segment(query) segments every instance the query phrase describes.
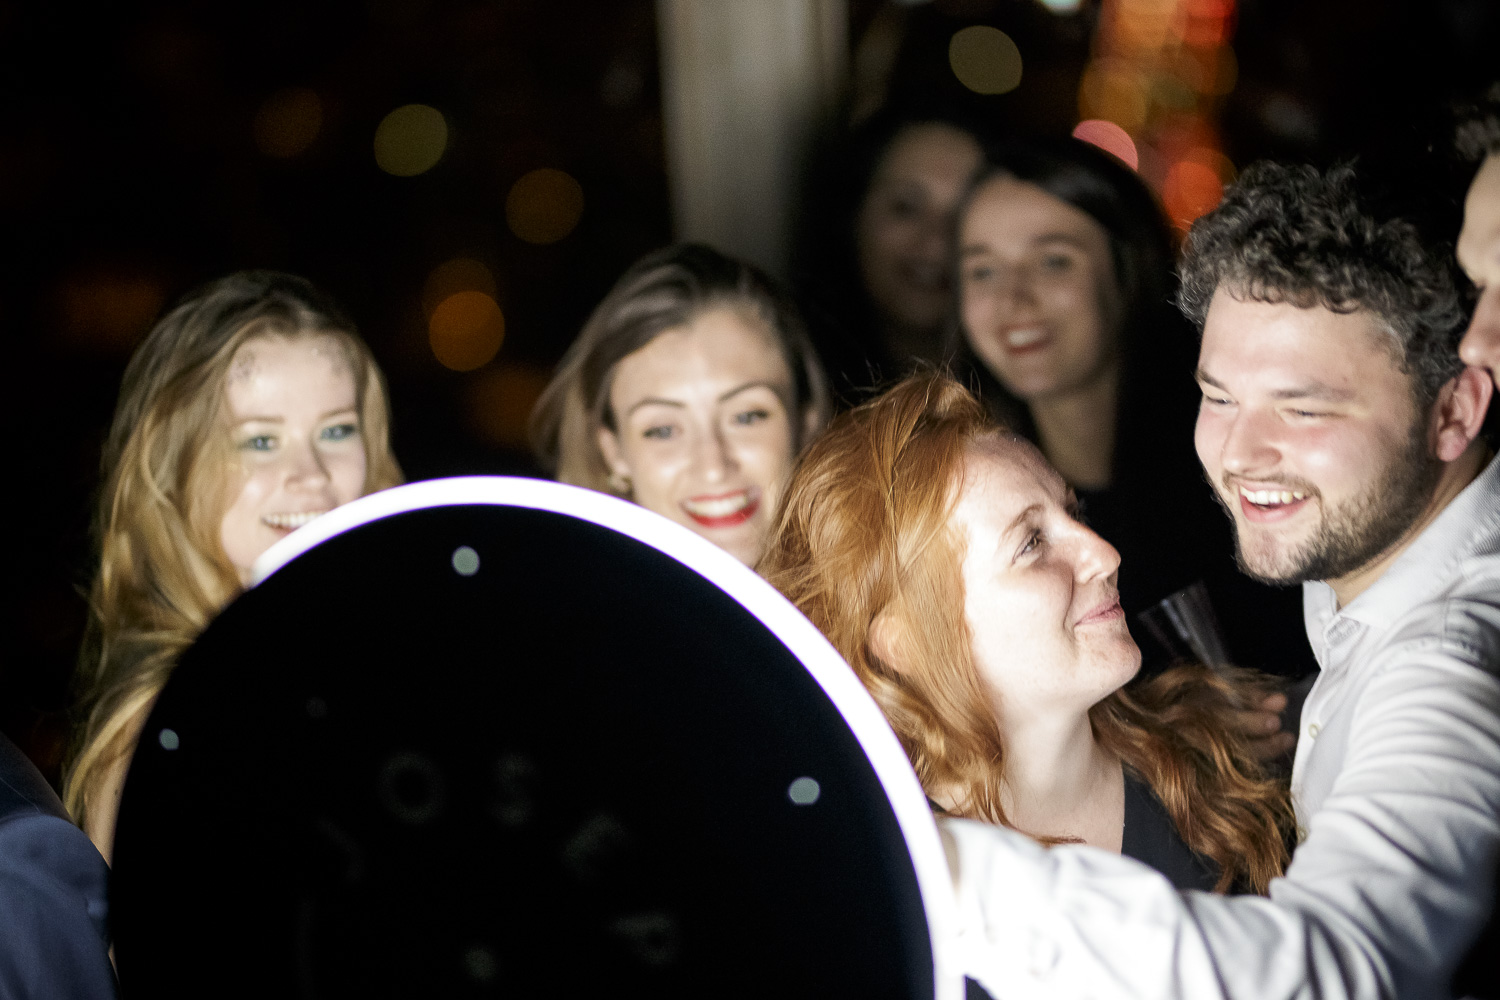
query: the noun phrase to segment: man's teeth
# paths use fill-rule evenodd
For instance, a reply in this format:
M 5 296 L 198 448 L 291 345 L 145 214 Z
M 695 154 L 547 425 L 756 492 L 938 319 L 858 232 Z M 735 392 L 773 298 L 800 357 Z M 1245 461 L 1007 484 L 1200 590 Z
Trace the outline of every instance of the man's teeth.
M 683 501 L 684 508 L 690 513 L 705 517 L 717 518 L 732 515 L 744 509 L 751 503 L 752 499 L 748 492 L 744 491 L 724 497 L 687 500 Z
M 1005 339 L 1008 346 L 1012 348 L 1020 348 L 1032 345 L 1044 339 L 1046 335 L 1044 330 L 1032 328 L 1012 330 L 1006 332 Z
M 1305 492 L 1299 491 L 1258 490 L 1253 491 L 1241 488 L 1241 494 L 1252 503 L 1261 506 L 1284 505 L 1307 498 Z
M 294 530 L 303 526 L 325 513 L 324 511 L 310 511 L 312 512 L 268 514 L 262 515 L 261 520 L 266 524 L 274 528 L 286 530 Z

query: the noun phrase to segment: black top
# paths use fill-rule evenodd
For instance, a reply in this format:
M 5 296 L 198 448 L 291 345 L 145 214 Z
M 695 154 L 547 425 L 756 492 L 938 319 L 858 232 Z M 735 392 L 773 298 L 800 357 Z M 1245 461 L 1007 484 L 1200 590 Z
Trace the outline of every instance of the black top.
M 1145 863 L 1163 874 L 1179 890 L 1193 889 L 1212 891 L 1218 879 L 1217 867 L 1211 860 L 1193 852 L 1182 839 L 1163 805 L 1148 785 L 1127 773 L 1125 777 L 1125 797 L 1122 854 Z

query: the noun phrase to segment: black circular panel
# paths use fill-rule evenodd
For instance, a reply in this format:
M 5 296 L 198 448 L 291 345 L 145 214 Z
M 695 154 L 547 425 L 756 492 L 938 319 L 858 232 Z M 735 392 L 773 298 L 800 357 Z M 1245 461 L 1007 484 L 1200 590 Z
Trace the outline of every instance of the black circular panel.
M 912 863 L 878 777 L 833 704 L 781 641 L 721 589 L 651 546 L 592 522 L 543 510 L 467 504 L 405 512 L 343 532 L 297 558 L 231 605 L 184 656 L 145 728 L 123 797 L 115 851 L 114 914 L 118 971 L 127 997 L 807 996 L 933 997 L 933 958 Z

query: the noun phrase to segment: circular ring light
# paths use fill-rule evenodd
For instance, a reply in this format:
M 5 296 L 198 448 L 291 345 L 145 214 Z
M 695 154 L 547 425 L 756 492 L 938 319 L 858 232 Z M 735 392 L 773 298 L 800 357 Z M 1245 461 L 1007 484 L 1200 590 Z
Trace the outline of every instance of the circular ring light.
M 214 622 L 184 657 L 147 723 L 123 797 L 116 847 L 116 940 L 122 988 L 147 995 L 375 994 L 554 995 L 555 990 L 650 996 L 753 992 L 762 995 L 962 996 L 951 958 L 957 919 L 946 862 L 928 804 L 899 744 L 864 687 L 815 627 L 754 572 L 694 533 L 638 506 L 595 492 L 533 479 L 470 477 L 422 482 L 372 495 L 330 512 L 272 547 L 257 563 L 254 586 Z

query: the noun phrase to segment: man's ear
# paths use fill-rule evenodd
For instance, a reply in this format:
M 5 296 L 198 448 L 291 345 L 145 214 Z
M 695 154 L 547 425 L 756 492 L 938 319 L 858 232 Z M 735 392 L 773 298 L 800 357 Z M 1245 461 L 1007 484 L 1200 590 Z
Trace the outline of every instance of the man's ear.
M 870 627 L 868 642 L 869 652 L 883 665 L 898 674 L 905 673 L 903 649 L 906 630 L 901 619 L 889 607 L 876 615 Z
M 1451 462 L 1462 456 L 1480 432 L 1494 392 L 1494 385 L 1487 370 L 1470 366 L 1442 387 L 1432 412 L 1432 434 L 1435 452 L 1440 461 Z

